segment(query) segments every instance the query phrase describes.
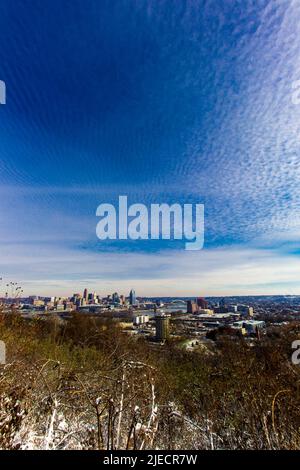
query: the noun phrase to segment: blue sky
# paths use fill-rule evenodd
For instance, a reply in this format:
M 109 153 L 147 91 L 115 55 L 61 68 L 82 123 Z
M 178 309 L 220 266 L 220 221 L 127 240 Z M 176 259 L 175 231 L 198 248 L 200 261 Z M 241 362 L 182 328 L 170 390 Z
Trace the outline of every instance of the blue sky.
M 50 2 L 2 0 L 0 20 L 0 79 L 7 83 L 7 104 L 0 109 L 0 277 L 22 283 L 26 294 L 69 294 L 87 286 L 101 293 L 117 290 L 127 293 L 133 286 L 139 295 L 212 295 L 270 293 L 300 294 L 300 216 L 299 166 L 300 162 L 300 105 L 292 104 L 293 82 L 300 79 L 300 3 L 295 1 L 239 0 L 139 1 L 54 0 Z M 100 242 L 96 236 L 96 207 L 103 202 L 115 203 L 121 194 L 127 195 L 130 203 L 205 203 L 205 249 L 198 252 L 187 252 L 175 242 Z

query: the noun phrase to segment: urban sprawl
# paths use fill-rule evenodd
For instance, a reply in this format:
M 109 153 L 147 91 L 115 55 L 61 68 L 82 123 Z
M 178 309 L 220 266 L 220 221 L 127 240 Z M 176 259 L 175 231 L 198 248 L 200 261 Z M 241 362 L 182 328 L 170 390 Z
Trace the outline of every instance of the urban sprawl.
M 151 298 L 137 297 L 135 291 L 131 290 L 128 296 L 120 295 L 116 292 L 103 297 L 85 288 L 82 294 L 76 292 L 70 297 L 44 297 L 36 296 L 22 297 L 23 290 L 14 283 L 10 283 L 11 295 L 7 292 L 0 300 L 3 309 L 9 311 L 17 311 L 25 318 L 31 319 L 35 317 L 44 318 L 55 316 L 61 321 L 67 320 L 75 312 L 110 319 L 115 322 L 125 334 L 142 336 L 151 341 L 162 344 L 168 339 L 182 339 L 182 344 L 188 349 L 196 349 L 216 339 L 218 334 L 227 335 L 231 337 L 242 336 L 251 341 L 259 338 L 266 333 L 268 326 L 279 326 L 300 318 L 300 296 L 267 296 L 212 298 Z

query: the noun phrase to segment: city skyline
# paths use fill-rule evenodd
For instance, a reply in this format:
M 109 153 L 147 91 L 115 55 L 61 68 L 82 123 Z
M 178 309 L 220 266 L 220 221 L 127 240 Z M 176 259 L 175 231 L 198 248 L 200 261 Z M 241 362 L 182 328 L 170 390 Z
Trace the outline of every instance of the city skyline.
M 214 5 L 204 1 L 154 4 L 150 2 L 89 2 L 89 8 L 74 0 L 71 7 L 56 0 L 40 9 L 37 1 L 31 9 L 20 2 L 16 10 L 8 0 L 3 0 L 0 22 L 0 80 L 6 83 L 6 104 L 0 107 L 0 276 L 21 284 L 25 295 L 63 295 L 82 290 L 87 285 L 92 290 L 129 292 L 132 287 L 142 296 L 192 296 L 200 291 L 206 296 L 277 294 L 300 295 L 300 248 L 299 129 L 300 107 L 293 98 L 300 71 L 297 37 L 300 33 L 300 5 L 295 2 L 246 2 L 241 9 L 237 1 Z M 115 203 L 125 193 L 130 203 L 205 204 L 204 249 L 198 252 L 185 252 L 182 240 L 98 240 L 96 234 L 96 209 L 100 203 Z

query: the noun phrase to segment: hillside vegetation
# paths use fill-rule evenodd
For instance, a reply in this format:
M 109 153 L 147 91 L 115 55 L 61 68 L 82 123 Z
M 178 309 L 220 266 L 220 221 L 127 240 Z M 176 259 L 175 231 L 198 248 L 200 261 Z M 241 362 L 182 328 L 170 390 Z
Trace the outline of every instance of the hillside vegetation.
M 59 323 L 56 319 L 40 320 L 24 320 L 15 313 L 0 315 L 0 339 L 5 341 L 7 349 L 7 364 L 0 367 L 0 449 L 11 449 L 300 449 L 300 439 L 300 367 L 291 364 L 291 342 L 300 337 L 300 326 L 296 323 L 272 331 L 258 342 L 252 343 L 237 338 L 219 337 L 212 351 L 186 352 L 173 341 L 161 346 L 126 335 L 111 321 L 91 318 L 74 313 L 70 320 Z

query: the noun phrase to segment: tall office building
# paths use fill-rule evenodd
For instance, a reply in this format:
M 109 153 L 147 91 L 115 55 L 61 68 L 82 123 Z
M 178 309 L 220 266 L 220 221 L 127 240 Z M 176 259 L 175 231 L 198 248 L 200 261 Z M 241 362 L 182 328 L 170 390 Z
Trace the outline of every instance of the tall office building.
M 188 300 L 187 303 L 187 313 L 189 313 L 194 314 L 198 312 L 199 308 L 196 302 L 192 301 L 193 300 Z
M 132 288 L 129 295 L 130 306 L 131 305 L 136 305 L 136 295 L 134 290 Z
M 120 303 L 120 298 L 117 292 L 116 292 L 112 294 L 112 301 L 115 303 Z
M 88 301 L 92 303 L 95 303 L 96 298 L 96 294 L 94 293 L 89 293 L 88 296 Z
M 169 322 L 170 316 L 171 315 L 162 313 L 155 316 L 156 326 L 156 340 L 159 341 L 164 341 L 168 338 L 169 334 Z
M 198 307 L 200 307 L 202 309 L 207 309 L 208 307 L 208 302 L 202 297 L 198 297 L 196 302 L 197 302 Z
M 88 298 L 88 292 L 87 288 L 85 288 L 83 294 L 83 300 L 84 298 L 87 302 Z

